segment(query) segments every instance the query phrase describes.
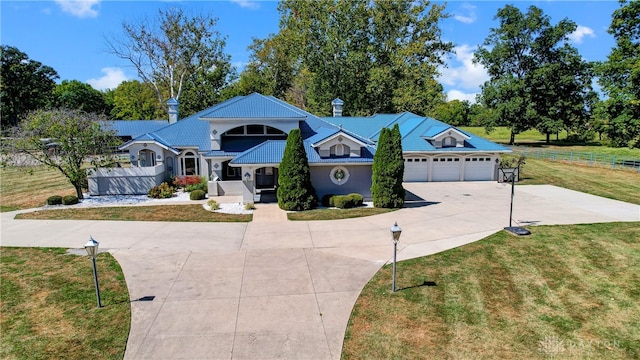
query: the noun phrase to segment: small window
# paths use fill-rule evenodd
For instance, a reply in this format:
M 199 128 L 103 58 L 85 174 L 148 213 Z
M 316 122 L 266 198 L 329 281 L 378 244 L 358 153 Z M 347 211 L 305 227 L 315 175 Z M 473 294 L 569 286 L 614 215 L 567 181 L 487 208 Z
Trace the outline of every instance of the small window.
M 447 160 L 445 161 L 450 162 L 454 160 L 451 158 L 447 158 Z
M 473 163 L 474 162 L 478 161 L 478 159 L 476 158 L 472 158 Z
M 266 134 L 271 135 L 286 135 L 284 132 L 278 129 L 268 126 L 266 126 Z
M 467 162 L 471 161 L 471 159 L 469 158 L 465 158 L 466 163 Z
M 454 158 L 454 159 L 455 162 L 459 162 L 460 159 L 458 158 Z
M 250 135 L 263 135 L 265 132 L 264 126 L 262 125 L 247 125 L 247 134 Z
M 409 162 L 413 162 L 413 159 L 411 158 L 406 160 Z
M 335 155 L 338 156 L 344 156 L 344 145 L 342 144 L 337 144 L 335 147 Z
M 424 158 L 420 160 L 422 161 L 420 162 L 427 162 L 428 159 Z
M 244 126 L 241 126 L 236 128 L 228 130 L 226 133 L 228 135 L 244 135 Z
M 491 161 L 491 159 L 489 158 L 485 158 L 485 161 Z

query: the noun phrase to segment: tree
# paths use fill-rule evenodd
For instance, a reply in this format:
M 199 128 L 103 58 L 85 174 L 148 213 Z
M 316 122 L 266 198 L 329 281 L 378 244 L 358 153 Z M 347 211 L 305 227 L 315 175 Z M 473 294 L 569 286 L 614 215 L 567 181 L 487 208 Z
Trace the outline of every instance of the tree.
M 81 110 L 88 113 L 109 114 L 110 110 L 105 100 L 104 94 L 94 88 L 90 85 L 76 80 L 64 80 L 53 89 L 50 105 L 51 108 L 64 108 Z
M 310 171 L 301 133 L 299 129 L 293 129 L 288 135 L 283 157 L 279 169 L 278 185 L 277 194 L 279 207 L 284 210 L 293 211 L 309 210 L 317 207 L 318 199 L 310 178 Z
M 604 113 L 608 115 L 609 121 L 606 133 L 612 145 L 619 146 L 640 147 L 640 1 L 620 1 L 621 7 L 614 11 L 608 32 L 613 35 L 616 41 L 616 45 L 611 51 L 606 61 L 597 64 L 597 69 L 599 76 L 599 82 L 608 98 L 603 103 Z
M 26 154 L 42 164 L 60 171 L 70 182 L 74 186 L 79 199 L 83 198 L 82 188 L 86 181 L 86 170 L 84 166 L 88 162 L 93 168 L 107 166 L 113 163 L 112 150 L 120 142 L 113 131 L 103 129 L 100 123 L 104 118 L 94 114 L 87 113 L 74 109 L 55 109 L 51 110 L 37 110 L 29 114 L 19 125 L 16 136 L 16 151 Z M 14 154 L 14 159 L 18 155 Z
M 444 103 L 442 103 L 435 106 L 432 112 L 433 117 L 448 124 L 456 126 L 468 126 L 470 121 L 469 117 L 471 104 L 467 101 L 462 101 L 455 99 Z
M 1 123 L 3 127 L 15 126 L 19 123 L 20 119 L 30 111 L 45 107 L 49 100 L 58 75 L 54 69 L 30 58 L 24 53 L 14 47 L 2 45 L 0 49 L 1 66 L 0 73 L 0 103 Z
M 181 96 L 190 86 L 196 91 L 205 82 L 208 94 L 216 94 L 228 83 L 231 70 L 229 55 L 224 53 L 225 40 L 215 29 L 217 19 L 207 15 L 189 17 L 182 9 L 172 8 L 166 11 L 160 10 L 156 21 L 142 21 L 138 23 L 123 23 L 124 37 L 120 39 L 112 39 L 106 43 L 109 51 L 119 57 L 128 61 L 134 66 L 143 82 L 152 84 L 160 105 L 168 114 L 167 99 L 173 98 L 179 101 Z M 189 101 L 201 101 L 197 95 L 192 94 L 187 101 L 182 102 L 182 110 L 195 108 L 201 104 L 190 105 Z M 214 103 L 219 99 L 208 99 Z
M 137 80 L 123 81 L 117 88 L 112 91 L 113 103 L 111 114 L 111 119 L 126 120 L 144 120 L 163 119 L 167 118 L 166 114 L 158 102 L 154 91 L 152 85 L 142 83 Z
M 242 86 L 264 88 L 278 97 L 285 93 L 286 100 L 314 113 L 328 116 L 331 112 L 331 101 L 338 96 L 345 101 L 344 115 L 369 115 L 376 113 L 411 111 L 424 114 L 444 98 L 442 86 L 435 80 L 438 66 L 442 64 L 443 55 L 452 49 L 452 44 L 441 40 L 438 23 L 444 16 L 444 6 L 432 5 L 426 0 L 413 1 L 365 0 L 344 1 L 336 0 L 307 1 L 303 0 L 285 0 L 279 4 L 280 20 L 280 31 L 265 40 L 254 40 L 252 61 L 240 77 Z
M 402 185 L 404 170 L 404 161 L 402 155 L 401 136 L 398 124 L 395 124 L 393 129 L 383 128 L 380 134 L 372 167 L 372 184 L 371 188 L 372 198 L 375 207 L 392 208 L 400 208 L 404 205 L 405 191 Z
M 512 4 L 498 10 L 496 17 L 500 23 L 500 27 L 491 29 L 489 35 L 475 54 L 474 61 L 483 64 L 491 78 L 482 87 L 481 104 L 494 110 L 499 122 L 506 123 L 511 131 L 510 144 L 514 143 L 516 134 L 535 127 L 548 134 L 556 131 L 566 123 L 570 123 L 577 120 L 586 121 L 584 110 L 588 105 L 591 77 L 590 67 L 582 59 L 574 48 L 568 44 L 568 35 L 576 29 L 576 24 L 565 18 L 555 25 L 551 25 L 549 17 L 543 14 L 542 10 L 534 6 L 529 7 L 525 15 Z

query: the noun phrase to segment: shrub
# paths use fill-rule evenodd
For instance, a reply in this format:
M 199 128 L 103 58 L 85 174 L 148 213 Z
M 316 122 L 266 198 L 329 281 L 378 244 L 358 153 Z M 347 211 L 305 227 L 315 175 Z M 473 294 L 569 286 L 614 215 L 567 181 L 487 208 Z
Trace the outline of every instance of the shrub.
M 383 128 L 380 133 L 372 167 L 372 178 L 371 193 L 373 202 L 375 207 L 390 208 L 401 208 L 404 203 L 405 191 L 402 185 L 404 170 L 404 164 L 402 153 L 401 137 L 398 124 L 395 124 L 392 130 L 387 128 Z
M 212 211 L 219 209 L 220 207 L 217 201 L 213 199 L 212 199 L 207 202 L 207 206 L 211 209 L 209 210 Z
M 254 203 L 247 203 L 246 205 L 245 203 L 244 209 L 247 210 L 255 210 L 255 206 Z
M 79 200 L 77 196 L 73 195 L 67 195 L 62 198 L 62 204 L 65 205 L 71 205 L 78 204 L 79 202 Z
M 47 197 L 46 204 L 49 205 L 58 205 L 62 204 L 62 197 L 58 195 L 55 195 L 48 198 Z
M 149 192 L 148 196 L 152 198 L 158 198 L 156 199 L 165 198 L 170 198 L 172 197 L 175 190 L 173 187 L 168 185 L 169 184 L 165 182 L 161 183 L 161 184 L 150 189 Z
M 322 206 L 327 207 L 332 207 L 333 205 L 331 199 L 334 195 L 335 194 L 327 194 L 322 197 L 321 202 Z
M 295 211 L 308 210 L 316 208 L 318 203 L 316 192 L 311 182 L 310 171 L 301 133 L 299 129 L 293 129 L 288 135 L 282 160 L 280 164 L 278 182 L 277 195 L 279 207 L 284 210 L 291 210 Z
M 357 193 L 352 193 L 348 195 L 352 200 L 354 204 L 354 207 L 359 207 L 363 205 L 363 201 L 364 199 L 362 195 Z
M 186 176 L 176 176 L 173 181 L 173 185 L 177 187 L 178 188 L 185 188 L 191 185 L 195 185 L 199 184 L 204 181 L 201 177 L 194 175 L 188 175 Z M 206 180 L 204 182 L 206 185 Z
M 191 192 L 193 191 L 200 190 L 206 193 L 207 191 L 208 193 L 208 187 L 207 180 L 203 178 L 203 180 L 199 183 L 195 184 L 187 185 L 184 190 L 187 192 Z
M 337 195 L 333 197 L 334 206 L 341 209 L 353 208 L 354 206 L 354 201 L 351 196 L 347 195 Z
M 200 200 L 205 199 L 205 192 L 201 190 L 195 190 L 190 193 L 190 200 Z

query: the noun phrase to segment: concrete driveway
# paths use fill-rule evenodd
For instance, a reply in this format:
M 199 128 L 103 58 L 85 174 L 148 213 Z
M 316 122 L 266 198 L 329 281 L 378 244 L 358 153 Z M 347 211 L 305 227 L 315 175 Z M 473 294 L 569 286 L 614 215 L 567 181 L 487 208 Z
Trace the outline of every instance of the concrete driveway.
M 364 285 L 393 256 L 389 229 L 396 220 L 403 230 L 399 246 L 399 259 L 406 259 L 435 253 L 481 239 L 509 225 L 510 186 L 486 182 L 472 183 L 408 183 L 404 185 L 412 195 L 405 208 L 391 213 L 358 219 L 309 222 L 289 222 L 275 205 L 259 205 L 250 224 L 13 220 L 14 213 L 2 213 L 1 245 L 6 246 L 50 246 L 80 248 L 91 235 L 119 261 L 124 271 L 132 301 L 132 324 L 125 359 L 339 359 L 345 330 L 354 303 Z M 564 224 L 621 221 L 640 221 L 640 206 L 601 198 L 551 186 L 517 186 L 513 218 L 520 224 Z M 154 296 L 153 301 L 135 301 L 146 296 Z

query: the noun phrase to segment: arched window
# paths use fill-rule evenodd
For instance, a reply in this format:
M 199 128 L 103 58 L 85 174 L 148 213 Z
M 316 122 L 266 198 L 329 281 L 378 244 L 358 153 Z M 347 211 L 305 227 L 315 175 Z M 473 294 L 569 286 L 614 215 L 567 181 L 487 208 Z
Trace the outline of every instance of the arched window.
M 182 175 L 199 175 L 199 162 L 196 154 L 190 151 L 186 151 L 181 159 L 181 167 Z
M 448 136 L 450 137 L 445 137 L 443 140 L 442 146 L 445 147 L 455 147 L 456 145 L 456 140 L 454 137 Z
M 138 152 L 138 160 L 139 158 L 138 166 L 141 167 L 151 167 L 156 165 L 156 154 L 154 151 L 147 149 L 143 149 Z

